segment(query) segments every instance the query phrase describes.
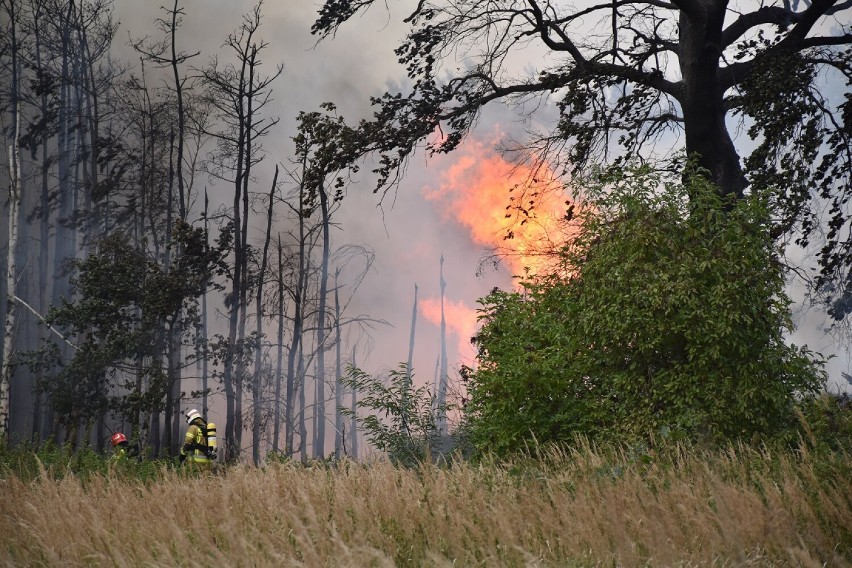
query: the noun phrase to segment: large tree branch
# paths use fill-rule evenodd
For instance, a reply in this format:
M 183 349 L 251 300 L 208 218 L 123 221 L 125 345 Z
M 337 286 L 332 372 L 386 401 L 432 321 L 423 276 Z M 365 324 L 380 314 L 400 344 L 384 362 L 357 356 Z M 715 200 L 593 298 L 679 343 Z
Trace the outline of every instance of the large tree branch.
M 798 45 L 805 39 L 819 19 L 831 12 L 832 14 L 838 0 L 814 0 L 809 8 L 801 13 L 798 21 L 788 35 L 775 46 L 771 49 L 783 50 L 788 49 L 799 49 Z
M 754 58 L 752 60 L 740 62 L 729 65 L 724 68 L 719 70 L 719 83 L 723 90 L 726 90 L 740 84 L 743 81 L 750 75 L 755 63 Z M 844 45 L 852 45 L 852 35 L 843 35 L 845 36 L 810 38 L 806 39 L 797 46 L 800 49 L 818 47 Z M 840 64 L 843 60 L 835 61 L 825 58 L 810 58 L 806 57 L 804 58 L 818 64 L 830 65 L 846 73 L 844 66 Z M 774 47 L 766 52 L 771 53 L 781 51 Z
M 778 6 L 764 6 L 753 12 L 743 14 L 722 32 L 722 44 L 723 48 L 730 46 L 746 33 L 749 30 L 757 26 L 768 24 L 787 25 L 794 23 L 798 20 L 800 15 L 785 8 Z
M 586 59 L 563 29 L 559 26 L 550 21 L 545 21 L 541 8 L 535 0 L 528 0 L 528 3 L 534 15 L 536 30 L 546 46 L 555 51 L 559 51 L 568 52 L 578 66 L 586 63 Z M 555 32 L 560 38 L 561 42 L 555 41 L 550 35 L 551 31 Z
M 852 45 L 852 34 L 847 34 L 835 36 L 806 37 L 821 17 L 834 13 L 840 8 L 852 5 L 852 0 L 840 3 L 836 0 L 814 0 L 810 7 L 804 12 L 798 14 L 797 22 L 791 31 L 779 42 L 766 50 L 763 54 L 771 56 L 772 53 L 791 52 L 815 47 L 847 45 Z M 720 86 L 725 90 L 742 82 L 752 71 L 755 59 L 732 64 L 719 71 L 719 78 Z
M 826 15 L 831 15 L 835 14 L 840 11 L 850 8 L 852 8 L 852 0 L 846 0 L 835 5 L 825 12 Z
M 464 91 L 464 86 L 471 82 L 480 81 L 489 85 L 490 91 L 472 101 L 460 106 L 453 108 L 451 112 L 440 115 L 440 119 L 445 120 L 470 112 L 492 101 L 516 95 L 533 94 L 556 90 L 582 78 L 595 76 L 608 77 L 614 76 L 656 89 L 677 99 L 681 91 L 681 85 L 667 80 L 659 73 L 642 71 L 636 68 L 608 63 L 587 62 L 585 65 L 576 67 L 567 73 L 547 75 L 542 81 L 504 86 L 497 85 L 489 75 L 481 73 L 470 74 L 454 80 L 449 83 L 455 94 Z
M 679 99 L 681 89 L 679 84 L 666 80 L 661 72 L 655 70 L 650 72 L 628 66 L 609 63 L 590 61 L 583 55 L 562 28 L 544 19 L 542 11 L 535 0 L 528 0 L 536 22 L 536 28 L 543 42 L 553 50 L 567 52 L 575 62 L 576 68 L 566 75 L 567 79 L 562 86 L 575 79 L 577 73 L 592 75 L 610 75 L 657 89 Z M 550 35 L 550 31 L 556 32 L 561 41 L 555 41 Z
M 613 76 L 658 90 L 680 100 L 682 96 L 682 86 L 681 82 L 674 82 L 666 79 L 661 71 L 655 69 L 651 71 L 646 71 L 632 67 L 621 65 L 599 62 L 601 63 L 590 63 L 585 71 L 587 74 L 605 76 Z
M 826 46 L 852 45 L 852 34 L 846 34 L 841 36 L 830 36 L 805 38 L 799 45 L 800 49 L 815 47 Z
M 580 10 L 574 11 L 564 17 L 553 20 L 554 24 L 559 25 L 572 22 L 578 19 L 598 11 L 605 11 L 610 12 L 614 9 L 635 5 L 644 6 L 652 6 L 668 10 L 676 11 L 679 8 L 672 2 L 653 0 L 620 0 L 622 1 L 610 2 L 596 5 Z

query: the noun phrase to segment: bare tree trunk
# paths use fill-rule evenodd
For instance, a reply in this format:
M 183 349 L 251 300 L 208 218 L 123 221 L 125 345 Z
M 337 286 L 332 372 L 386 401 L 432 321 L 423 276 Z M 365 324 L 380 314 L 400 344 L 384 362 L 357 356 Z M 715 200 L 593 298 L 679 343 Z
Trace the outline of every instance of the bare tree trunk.
M 232 276 L 230 295 L 228 301 L 229 314 L 228 353 L 225 357 L 223 373 L 223 380 L 226 398 L 226 427 L 225 431 L 226 453 L 226 461 L 231 462 L 239 460 L 240 451 L 239 430 L 241 430 L 241 421 L 237 418 L 240 411 L 238 401 L 239 377 L 235 360 L 238 336 L 240 309 L 240 298 L 242 297 L 244 245 L 242 241 L 241 201 L 242 189 L 242 182 L 245 147 L 245 126 L 242 105 L 239 105 L 238 113 L 237 161 L 235 175 L 233 210 L 234 256 L 234 268 Z M 241 76 L 238 87 L 240 100 L 244 96 L 245 88 L 244 76 Z
M 306 389 L 305 378 L 304 358 L 300 342 L 298 361 L 298 365 L 300 381 L 299 388 L 299 423 L 300 445 L 300 459 L 302 463 L 307 463 L 308 450 L 307 446 L 306 409 L 306 398 L 305 393 Z
M 14 123 L 13 140 L 8 149 L 10 171 L 8 218 L 7 271 L 6 285 L 7 295 L 4 325 L 2 371 L 0 378 L 0 444 L 10 442 L 10 396 L 11 378 L 14 368 L 12 360 L 17 312 L 15 297 L 17 274 L 16 254 L 17 248 L 21 191 L 20 154 L 19 140 L 20 136 L 20 104 L 17 98 L 17 70 L 13 69 L 13 103 Z M 16 46 L 13 50 L 13 68 L 17 67 Z M 14 13 L 13 11 L 12 27 L 14 31 Z
M 177 155 L 177 173 L 179 208 L 179 215 L 181 220 L 186 220 L 187 215 L 185 190 L 183 178 L 183 159 L 185 128 L 185 115 L 183 95 L 183 83 L 180 77 L 178 66 L 182 59 L 178 57 L 176 46 L 176 32 L 178 25 L 179 7 L 178 9 L 179 0 L 175 0 L 173 10 L 171 11 L 172 21 L 170 26 L 171 48 L 171 65 L 177 102 L 178 120 Z
M 413 365 L 413 357 L 415 342 L 415 335 L 417 314 L 418 294 L 418 287 L 415 282 L 414 291 L 414 296 L 411 321 L 409 348 L 406 371 L 405 382 L 403 386 L 402 400 L 403 404 L 402 424 L 403 430 L 407 430 L 408 426 L 407 405 L 408 398 L 412 383 Z
M 165 435 L 164 443 L 170 455 L 175 455 L 177 451 L 180 424 L 178 418 L 180 414 L 180 383 L 176 371 L 175 356 L 177 351 L 175 344 L 175 327 L 178 323 L 174 320 L 166 331 L 164 328 L 168 343 L 166 354 L 167 376 L 168 385 L 166 394 L 164 431 Z M 166 228 L 164 266 L 166 271 L 170 270 L 173 221 L 172 211 L 175 169 L 174 164 L 175 134 L 172 128 L 170 132 L 168 185 L 166 211 Z
M 253 143 L 254 113 L 253 106 L 255 93 L 254 76 L 256 68 L 257 46 L 253 43 L 249 49 L 246 43 L 249 53 L 243 67 L 248 69 L 248 78 L 245 84 L 246 101 L 244 138 L 245 152 L 244 169 L 241 176 L 242 188 L 242 209 L 241 240 L 243 248 L 242 261 L 242 283 L 240 287 L 239 302 L 239 326 L 237 342 L 241 345 L 244 343 L 248 304 L 248 284 L 249 278 L 248 267 L 249 186 L 253 156 Z M 236 384 L 236 395 L 235 434 L 238 445 L 242 447 L 243 421 L 243 406 L 242 402 L 243 390 L 243 382 L 247 374 L 244 357 L 240 356 L 237 361 Z
M 154 114 L 146 81 L 144 59 L 141 63 L 141 77 L 143 93 L 143 100 L 140 119 L 139 132 L 142 149 L 139 180 L 140 193 L 139 206 L 136 222 L 137 237 L 140 241 L 147 235 L 146 220 L 148 213 L 149 201 L 148 196 L 152 188 L 153 173 L 155 169 L 154 122 Z M 138 445 L 140 452 L 148 446 L 151 435 L 151 414 L 143 418 L 141 408 L 142 395 L 149 388 L 148 381 L 144 375 L 144 356 L 141 352 L 137 355 L 135 388 L 138 401 L 133 417 L 132 436 Z M 152 457 L 158 457 L 156 451 Z
M 317 368 L 315 405 L 316 411 L 316 423 L 314 457 L 325 458 L 325 422 L 326 418 L 325 397 L 325 349 L 326 327 L 326 304 L 328 288 L 328 273 L 330 254 L 330 217 L 328 199 L 325 186 L 322 182 L 318 189 L 322 219 L 322 232 L 323 238 L 322 257 L 320 275 L 317 321 L 316 370 Z
M 415 342 L 415 335 L 417 314 L 418 302 L 418 287 L 415 282 L 414 291 L 414 296 L 412 312 L 410 332 L 409 349 L 407 363 L 407 376 L 409 387 L 411 382 L 413 363 L 413 357 Z
M 446 323 L 444 309 L 444 300 L 446 284 L 443 275 L 443 267 L 444 259 L 442 254 L 440 260 L 440 279 L 441 301 L 441 324 L 440 329 L 441 337 L 440 372 L 439 380 L 436 399 L 438 410 L 437 425 L 439 433 L 446 433 L 446 414 L 444 409 L 446 404 L 446 399 L 448 384 L 448 368 L 446 342 Z
M 306 244 L 304 205 L 304 187 L 302 183 L 299 194 L 298 221 L 299 225 L 298 258 L 298 269 L 296 285 L 293 293 L 294 301 L 293 333 L 288 354 L 288 361 L 285 405 L 285 451 L 288 456 L 292 456 L 295 449 L 293 445 L 295 426 L 293 411 L 297 369 L 301 370 L 301 362 L 297 368 L 297 361 L 301 360 L 304 307 L 304 298 L 307 287 L 307 276 L 308 268 Z M 300 373 L 300 420 L 300 424 L 304 421 L 304 376 Z M 302 168 L 304 173 L 306 165 L 303 159 Z M 300 425 L 300 436 L 302 426 Z
M 268 260 L 268 252 L 270 240 L 274 205 L 274 194 L 276 189 L 279 170 L 277 164 L 269 196 L 269 204 L 267 220 L 267 227 L 257 284 L 256 305 L 256 325 L 257 343 L 255 355 L 255 363 L 253 387 L 253 442 L 252 446 L 253 460 L 257 467 L 261 464 L 260 454 L 262 385 L 262 344 L 261 340 L 262 330 L 262 301 L 264 281 Z
M 170 383 L 170 389 L 171 406 L 167 406 L 166 416 L 167 424 L 171 424 L 170 431 L 167 426 L 169 455 L 177 455 L 179 450 L 181 429 L 180 408 L 182 400 L 182 374 L 180 361 L 182 357 L 182 346 L 181 342 L 182 330 L 181 313 L 174 314 L 174 318 L 168 330 L 167 373 Z
M 142 144 L 142 153 L 140 165 L 140 177 L 139 181 L 140 189 L 139 211 L 134 223 L 139 237 L 145 234 L 145 212 L 147 205 L 146 197 L 147 187 L 147 181 L 146 177 L 148 154 L 148 139 L 145 120 L 146 114 L 143 109 L 140 137 Z M 140 451 L 147 441 L 143 439 L 142 431 L 147 431 L 147 427 L 143 425 L 141 415 L 141 405 L 138 401 L 133 411 L 131 436 L 139 446 Z M 135 368 L 136 377 L 134 389 L 137 400 L 141 402 L 144 386 L 144 356 L 141 351 L 136 355 Z M 143 82 L 144 80 L 144 69 L 143 71 Z M 139 311 L 141 316 L 141 307 Z
M 277 453 L 279 450 L 279 443 L 281 420 L 281 405 L 280 403 L 283 365 L 283 348 L 285 309 L 284 286 L 284 275 L 282 246 L 279 232 L 277 244 L 278 266 L 278 282 L 277 280 L 278 301 L 277 359 L 275 378 L 273 432 L 273 452 Z
M 356 415 L 357 407 L 357 390 L 353 388 L 351 392 L 351 402 L 350 406 L 351 414 L 350 424 L 351 446 L 352 458 L 357 460 L 358 454 L 358 448 L 357 425 Z M 355 346 L 353 346 L 351 364 L 353 368 L 356 368 L 356 355 Z
M 39 234 L 40 244 L 38 266 L 38 297 L 37 308 L 41 314 L 46 314 L 48 303 L 48 268 L 50 236 L 50 205 L 49 182 L 50 162 L 48 158 L 48 136 L 46 131 L 42 136 L 40 147 L 40 192 L 38 208 Z M 45 77 L 47 72 L 42 63 L 42 49 L 41 28 L 44 23 L 40 5 L 34 8 L 33 17 L 33 28 L 35 43 L 35 65 L 40 89 L 39 114 L 46 117 L 49 111 L 48 90 Z M 49 421 L 52 421 L 52 410 L 45 395 L 38 395 L 35 401 L 33 420 L 34 434 L 39 442 L 50 430 Z M 38 326 L 38 342 L 40 343 L 46 338 L 44 326 Z M 37 386 L 43 378 L 41 371 L 33 377 Z
M 87 115 L 89 126 L 89 154 L 87 202 L 97 192 L 98 180 L 99 136 L 99 119 L 98 88 L 95 78 L 95 69 L 91 51 L 89 47 L 87 31 L 83 10 L 81 8 L 79 15 L 78 33 L 79 37 L 81 66 L 83 71 L 82 85 L 88 84 L 88 89 L 84 88 L 87 101 Z M 91 211 L 91 207 L 87 207 L 87 211 Z
M 202 303 L 201 312 L 201 336 L 202 346 L 205 351 L 205 355 L 201 358 L 202 364 L 202 407 L 204 417 L 208 416 L 209 407 L 208 406 L 208 358 L 206 355 L 206 351 L 208 344 L 207 303 L 208 283 L 209 282 L 205 281 L 201 299 Z M 206 239 L 208 234 L 208 210 L 209 202 L 207 192 L 205 187 L 204 229 Z
M 69 294 L 69 280 L 65 270 L 65 263 L 73 256 L 72 237 L 73 229 L 67 226 L 73 215 L 73 205 L 69 159 L 71 153 L 70 118 L 71 83 L 69 75 L 70 41 L 70 32 L 74 3 L 69 1 L 66 12 L 57 14 L 58 26 L 61 31 L 59 94 L 57 117 L 57 157 L 58 199 L 55 217 L 52 223 L 55 232 L 53 242 L 53 279 L 51 297 L 51 305 L 59 305 Z M 66 428 L 55 418 L 52 422 L 52 435 L 57 443 L 62 443 Z M 64 360 L 69 357 L 69 347 L 61 341 L 58 347 Z
M 185 188 L 183 175 L 185 130 L 185 112 L 183 94 L 183 85 L 178 66 L 187 57 L 178 55 L 176 47 L 176 37 L 178 26 L 178 19 L 181 14 L 179 7 L 179 0 L 175 0 L 171 14 L 171 22 L 169 26 L 170 42 L 170 64 L 172 72 L 177 103 L 177 118 L 178 126 L 175 165 L 175 174 L 177 183 L 178 205 L 178 216 L 180 221 L 185 221 L 187 216 Z M 169 355 L 169 376 L 174 381 L 173 404 L 171 411 L 173 422 L 171 433 L 172 441 L 170 448 L 173 453 L 177 454 L 180 437 L 180 414 L 182 374 L 182 339 L 184 328 L 184 316 L 182 308 L 176 316 L 171 329 Z M 170 219 L 173 206 L 172 187 L 172 177 L 170 173 L 168 213 Z M 167 228 L 169 241 L 172 230 L 171 221 Z M 181 254 L 179 249 L 176 254 Z
M 344 440 L 343 437 L 343 416 L 341 412 L 343 401 L 342 368 L 342 358 L 341 353 L 342 343 L 340 313 L 339 288 L 338 282 L 340 269 L 336 267 L 335 274 L 334 301 L 335 305 L 336 353 L 335 378 L 335 456 L 338 460 L 343 457 Z

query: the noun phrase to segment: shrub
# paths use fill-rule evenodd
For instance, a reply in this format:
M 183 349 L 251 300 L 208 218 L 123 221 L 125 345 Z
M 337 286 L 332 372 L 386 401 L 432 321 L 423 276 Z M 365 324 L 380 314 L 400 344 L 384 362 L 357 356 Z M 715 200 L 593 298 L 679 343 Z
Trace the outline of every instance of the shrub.
M 797 397 L 816 392 L 825 380 L 820 361 L 809 350 L 786 344 L 784 334 L 791 326 L 783 269 L 772 234 L 767 202 L 757 194 L 738 200 L 722 198 L 705 177 L 693 174 L 675 182 L 641 168 L 603 175 L 590 189 L 579 236 L 561 251 L 562 273 L 526 280 L 518 292 L 495 291 L 481 301 L 482 328 L 475 338 L 479 351 L 479 368 L 467 377 L 469 401 L 465 409 L 471 439 L 478 448 L 503 453 L 519 450 L 532 442 L 571 441 L 578 433 L 594 440 L 641 439 L 651 433 L 707 442 L 764 439 L 792 427 L 796 423 L 793 407 Z
M 354 413 L 356 420 L 373 446 L 386 453 L 394 464 L 412 467 L 437 456 L 441 451 L 447 434 L 439 428 L 439 416 L 445 416 L 451 405 L 447 404 L 440 408 L 434 395 L 426 386 L 414 387 L 406 365 L 402 363 L 397 370 L 391 370 L 387 378 L 373 377 L 356 368 L 350 368 L 348 375 L 343 380 L 344 385 L 359 392 L 357 407 L 367 413 Z M 352 417 L 353 413 L 350 409 L 341 408 L 342 414 Z

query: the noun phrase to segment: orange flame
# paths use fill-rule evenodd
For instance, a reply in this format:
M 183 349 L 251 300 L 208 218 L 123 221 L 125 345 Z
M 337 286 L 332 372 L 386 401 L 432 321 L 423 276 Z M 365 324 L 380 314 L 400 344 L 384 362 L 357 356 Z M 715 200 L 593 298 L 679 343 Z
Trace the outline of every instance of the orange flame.
M 497 250 L 506 258 L 513 275 L 522 275 L 528 271 L 532 274 L 546 272 L 553 257 L 546 254 L 564 244 L 569 237 L 566 233 L 564 220 L 569 209 L 569 202 L 565 200 L 562 183 L 546 165 L 511 164 L 480 142 L 471 139 L 453 154 L 461 154 L 457 161 L 443 172 L 439 187 L 425 189 L 425 198 L 439 204 L 445 217 L 454 219 L 469 229 L 474 242 Z
M 458 355 L 460 359 L 469 360 L 474 359 L 475 350 L 469 340 L 475 332 L 477 323 L 477 311 L 469 307 L 462 301 L 455 302 L 444 298 L 444 314 L 448 333 L 455 335 L 458 341 Z M 425 298 L 419 302 L 419 311 L 425 318 L 437 326 L 441 324 L 441 298 Z

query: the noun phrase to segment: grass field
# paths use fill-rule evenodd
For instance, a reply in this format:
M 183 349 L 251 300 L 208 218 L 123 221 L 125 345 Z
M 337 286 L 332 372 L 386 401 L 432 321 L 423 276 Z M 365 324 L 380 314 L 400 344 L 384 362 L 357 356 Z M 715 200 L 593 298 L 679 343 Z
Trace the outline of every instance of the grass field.
M 586 447 L 578 450 L 552 450 L 545 457 L 500 464 L 452 463 L 448 468 L 427 465 L 415 470 L 396 468 L 386 463 L 276 464 L 261 468 L 233 466 L 220 475 L 193 475 L 163 467 L 144 480 L 121 471 L 81 475 L 57 468 L 44 468 L 29 477 L 7 467 L 0 478 L 0 563 L 4 566 L 804 566 L 852 566 L 852 460 L 848 454 L 796 452 L 777 454 L 745 448 L 710 453 L 673 448 L 660 455 L 622 451 L 599 452 Z

